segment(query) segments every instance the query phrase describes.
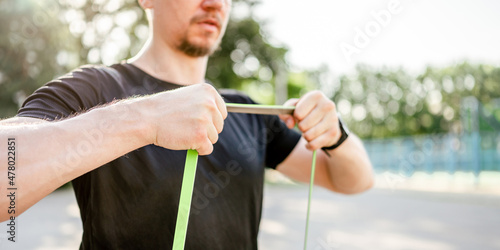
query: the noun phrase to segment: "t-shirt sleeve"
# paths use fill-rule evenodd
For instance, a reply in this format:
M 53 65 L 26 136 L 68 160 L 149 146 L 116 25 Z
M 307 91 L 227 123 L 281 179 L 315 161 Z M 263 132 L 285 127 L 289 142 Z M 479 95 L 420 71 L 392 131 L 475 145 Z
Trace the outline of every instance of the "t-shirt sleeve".
M 100 82 L 98 71 L 90 67 L 82 67 L 70 73 L 49 82 L 37 90 L 25 100 L 22 106 L 19 110 L 17 116 L 22 117 L 29 117 L 42 119 L 51 121 L 67 117 L 73 114 L 84 111 L 99 104 L 100 94 L 98 83 Z
M 268 138 L 266 150 L 266 166 L 274 169 L 288 156 L 295 147 L 301 137 L 301 134 L 295 130 L 288 128 L 285 124 L 278 116 L 274 115 L 268 115 L 264 117 L 267 128 L 270 133 L 268 133 Z

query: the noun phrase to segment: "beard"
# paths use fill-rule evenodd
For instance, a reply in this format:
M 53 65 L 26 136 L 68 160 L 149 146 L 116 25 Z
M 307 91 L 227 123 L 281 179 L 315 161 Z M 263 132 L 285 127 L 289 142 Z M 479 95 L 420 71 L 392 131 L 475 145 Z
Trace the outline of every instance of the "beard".
M 187 55 L 193 57 L 201 57 L 205 56 L 210 55 L 214 52 L 219 45 L 220 42 L 217 42 L 214 46 L 210 47 L 209 46 L 197 45 L 190 42 L 187 38 L 188 37 L 184 37 L 178 47 L 178 49 Z

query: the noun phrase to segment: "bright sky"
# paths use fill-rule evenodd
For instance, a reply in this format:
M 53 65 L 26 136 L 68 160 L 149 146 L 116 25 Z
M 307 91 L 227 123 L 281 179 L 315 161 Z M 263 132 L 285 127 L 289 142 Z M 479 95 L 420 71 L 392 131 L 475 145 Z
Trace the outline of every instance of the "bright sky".
M 461 1 L 443 0 L 420 0 L 402 1 L 380 0 L 356 0 L 350 1 L 322 0 L 293 1 L 289 0 L 264 0 L 255 13 L 258 17 L 268 21 L 267 29 L 273 38 L 290 48 L 289 59 L 293 65 L 303 68 L 313 68 L 323 63 L 328 65 L 334 73 L 343 73 L 351 71 L 357 63 L 365 63 L 376 66 L 386 65 L 393 67 L 402 66 L 413 71 L 418 72 L 429 64 L 439 66 L 461 62 L 466 59 L 472 62 L 487 63 L 500 66 L 500 1 L 490 0 Z M 379 14 L 380 21 L 371 13 L 391 13 L 390 19 L 385 15 Z M 343 54 L 342 47 L 348 52 Z M 387 7 L 392 3 L 393 8 Z

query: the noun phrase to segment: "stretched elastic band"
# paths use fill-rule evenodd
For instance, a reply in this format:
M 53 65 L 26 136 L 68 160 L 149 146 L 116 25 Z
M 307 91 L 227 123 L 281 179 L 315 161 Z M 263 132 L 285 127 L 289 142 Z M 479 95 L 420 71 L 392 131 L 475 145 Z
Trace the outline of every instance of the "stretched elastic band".
M 185 245 L 185 241 L 186 237 L 190 211 L 195 178 L 198 156 L 198 152 L 195 150 L 188 150 L 187 152 L 185 165 L 182 183 L 176 224 L 174 236 L 173 246 L 172 250 L 183 250 Z
M 313 152 L 311 168 L 311 172 L 309 188 L 308 200 L 306 218 L 306 223 L 304 241 L 304 250 L 307 249 L 308 230 L 309 226 L 309 218 L 310 212 L 311 198 L 313 189 L 315 172 L 316 158 L 316 150 L 313 151 Z
M 185 242 L 186 237 L 192 198 L 196 171 L 197 166 L 198 154 L 196 150 L 188 150 L 187 152 L 185 166 L 182 183 L 176 224 L 173 245 L 173 250 L 184 250 Z M 232 106 L 239 109 L 236 112 L 246 111 L 248 113 L 263 113 L 270 114 L 267 112 L 286 113 L 290 113 L 290 107 L 281 106 L 263 106 L 263 109 L 255 109 L 256 105 L 237 104 Z M 307 246 L 309 219 L 311 199 L 314 182 L 315 167 L 316 161 L 316 149 L 313 153 L 313 156 L 311 170 L 311 175 L 309 189 L 308 201 L 306 219 L 306 223 L 304 243 L 304 250 Z

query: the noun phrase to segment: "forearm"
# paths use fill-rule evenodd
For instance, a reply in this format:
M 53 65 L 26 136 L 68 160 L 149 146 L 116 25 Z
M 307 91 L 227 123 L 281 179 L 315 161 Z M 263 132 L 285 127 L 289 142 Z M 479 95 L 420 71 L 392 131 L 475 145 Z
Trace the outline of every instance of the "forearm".
M 360 139 L 351 134 L 347 140 L 339 147 L 333 150 L 329 150 L 330 158 L 322 151 L 321 159 L 327 167 L 327 171 L 330 177 L 331 183 L 335 191 L 347 194 L 359 193 L 372 187 L 374 182 L 373 177 L 372 165 Z
M 144 129 L 140 114 L 131 106 L 135 106 L 137 100 L 128 100 L 112 105 L 92 110 L 78 116 L 61 121 L 21 125 L 0 125 L 0 145 L 1 159 L 5 159 L 7 155 L 7 144 L 8 138 L 15 138 L 16 145 L 15 150 L 16 154 L 15 185 L 17 189 L 17 196 L 16 217 L 44 197 L 63 184 L 135 149 L 147 144 L 141 133 Z M 8 207 L 7 188 L 7 171 L 0 171 L 1 189 L 0 207 L 4 208 Z M 0 209 L 0 221 L 7 220 L 7 209 Z

